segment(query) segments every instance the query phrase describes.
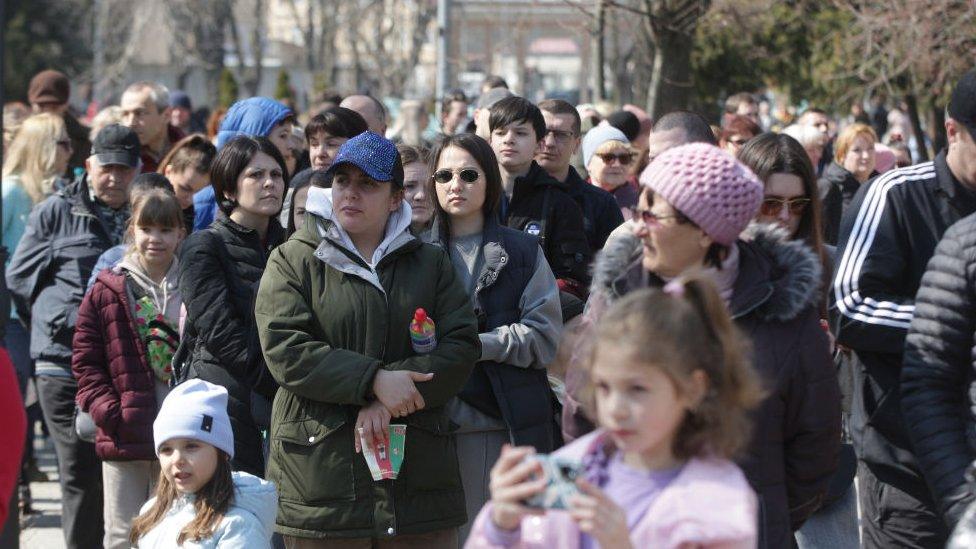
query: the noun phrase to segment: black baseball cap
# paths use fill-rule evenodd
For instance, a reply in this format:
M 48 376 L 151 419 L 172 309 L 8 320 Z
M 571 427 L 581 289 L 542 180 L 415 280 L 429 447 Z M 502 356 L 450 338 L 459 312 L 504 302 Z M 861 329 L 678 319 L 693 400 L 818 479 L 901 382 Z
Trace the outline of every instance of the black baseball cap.
M 950 117 L 965 126 L 968 130 L 971 136 L 976 140 L 976 68 L 965 73 L 958 82 L 953 90 L 947 110 Z
M 118 124 L 111 124 L 103 128 L 98 132 L 92 145 L 92 153 L 101 165 L 124 165 L 130 167 L 135 167 L 139 164 L 140 156 L 140 142 L 136 133 L 129 128 Z

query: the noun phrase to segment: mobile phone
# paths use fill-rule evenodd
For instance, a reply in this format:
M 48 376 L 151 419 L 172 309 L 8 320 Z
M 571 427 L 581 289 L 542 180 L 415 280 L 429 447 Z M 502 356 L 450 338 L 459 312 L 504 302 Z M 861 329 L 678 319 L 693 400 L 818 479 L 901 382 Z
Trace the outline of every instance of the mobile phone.
M 524 503 L 528 507 L 548 509 L 568 509 L 570 496 L 579 493 L 576 481 L 582 474 L 582 465 L 579 461 L 545 454 L 537 454 L 526 457 L 526 459 L 536 460 L 542 466 L 543 474 L 547 481 L 545 489 L 541 492 L 527 499 Z

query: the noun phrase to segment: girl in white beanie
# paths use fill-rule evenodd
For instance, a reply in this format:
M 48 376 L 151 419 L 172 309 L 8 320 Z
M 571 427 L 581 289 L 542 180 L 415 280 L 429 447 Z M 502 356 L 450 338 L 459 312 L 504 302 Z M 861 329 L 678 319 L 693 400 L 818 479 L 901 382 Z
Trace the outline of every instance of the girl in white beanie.
M 155 446 L 161 469 L 155 496 L 146 503 L 133 523 L 130 540 L 139 549 L 183 547 L 204 548 L 269 548 L 277 506 L 277 495 L 274 484 L 244 472 L 232 472 L 230 462 L 234 452 L 234 441 L 227 409 L 228 394 L 225 388 L 195 378 L 177 386 L 165 399 L 153 426 Z

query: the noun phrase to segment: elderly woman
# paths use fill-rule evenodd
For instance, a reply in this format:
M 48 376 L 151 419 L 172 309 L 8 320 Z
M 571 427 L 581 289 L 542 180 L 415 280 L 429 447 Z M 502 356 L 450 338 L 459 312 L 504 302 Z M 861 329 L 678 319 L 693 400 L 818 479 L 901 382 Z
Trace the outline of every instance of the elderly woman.
M 868 125 L 857 123 L 845 128 L 838 137 L 835 143 L 834 161 L 827 166 L 818 182 L 818 187 L 824 213 L 824 239 L 827 244 L 836 245 L 841 221 L 846 210 L 860 186 L 876 175 L 875 166 L 876 158 L 875 145 L 877 138 L 873 129 Z
M 791 241 L 759 229 L 749 241 L 740 236 L 759 209 L 764 196 L 763 184 L 749 169 L 715 146 L 698 143 L 676 147 L 659 155 L 641 175 L 642 191 L 635 211 L 632 237 L 612 240 L 597 258 L 586 321 L 595 324 L 609 303 L 637 288 L 661 284 L 691 272 L 702 271 L 712 278 L 743 336 L 751 338 L 754 365 L 769 392 L 757 412 L 752 439 L 740 463 L 760 501 L 760 547 L 791 547 L 793 532 L 818 508 L 836 464 L 840 440 L 840 399 L 825 332 L 820 327 L 821 292 L 820 261 L 803 242 Z
M 332 547 L 337 537 L 348 545 L 375 546 L 380 539 L 395 546 L 422 547 L 457 547 L 457 528 L 467 520 L 452 425 L 444 406 L 462 390 L 480 354 L 477 321 L 464 288 L 446 251 L 436 246 L 422 243 L 408 230 L 412 221 L 409 205 L 403 200 L 403 165 L 393 143 L 368 131 L 343 144 L 329 169 L 332 188 L 310 187 L 304 225 L 271 255 L 255 304 L 258 332 L 271 374 L 281 384 L 273 408 L 268 476 L 277 486 L 279 497 L 277 527 L 289 547 Z M 387 445 L 391 418 L 406 426 L 402 466 L 396 479 L 374 481 L 361 451 L 365 445 L 379 453 L 379 444 Z M 436 324 L 436 348 L 421 354 L 411 344 L 410 323 L 421 307 Z
M 620 130 L 608 124 L 601 124 L 588 131 L 582 141 L 582 153 L 587 172 L 591 183 L 609 192 L 613 195 L 625 218 L 629 218 L 637 200 L 637 186 L 631 183 L 629 171 L 637 156 L 625 134 Z

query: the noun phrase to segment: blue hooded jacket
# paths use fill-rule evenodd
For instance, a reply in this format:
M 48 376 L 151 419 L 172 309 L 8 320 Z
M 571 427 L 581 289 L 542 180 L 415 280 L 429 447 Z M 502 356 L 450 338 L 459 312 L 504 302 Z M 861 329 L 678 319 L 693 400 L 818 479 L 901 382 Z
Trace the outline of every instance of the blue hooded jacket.
M 267 137 L 275 126 L 289 116 L 294 116 L 294 112 L 278 101 L 265 97 L 252 97 L 233 104 L 226 114 L 218 132 L 216 146 L 219 151 L 229 140 L 239 135 L 245 135 Z M 194 195 L 194 206 L 195 210 L 194 231 L 208 227 L 215 218 L 217 207 L 213 186 L 208 186 Z

